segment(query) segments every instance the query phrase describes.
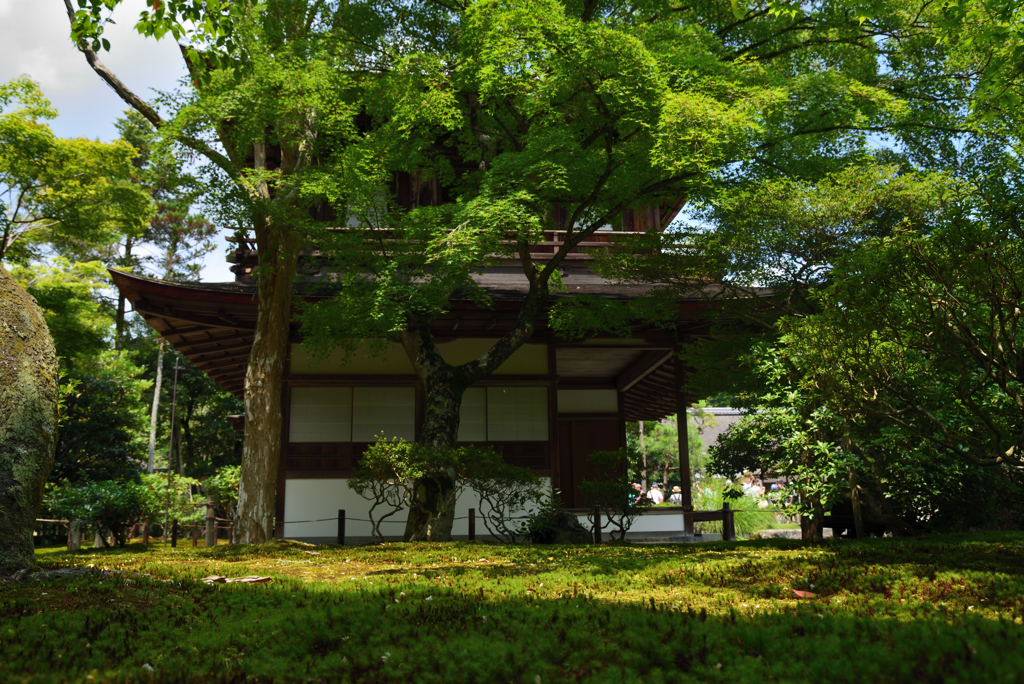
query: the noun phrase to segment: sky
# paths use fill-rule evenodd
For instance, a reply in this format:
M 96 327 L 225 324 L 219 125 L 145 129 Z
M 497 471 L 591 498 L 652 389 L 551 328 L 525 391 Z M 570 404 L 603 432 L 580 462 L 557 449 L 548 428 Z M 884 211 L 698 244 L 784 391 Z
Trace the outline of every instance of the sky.
M 63 0 L 0 0 L 0 82 L 7 82 L 20 75 L 27 75 L 40 84 L 44 92 L 58 110 L 60 116 L 49 124 L 57 135 L 68 138 L 82 137 L 110 141 L 118 138 L 114 123 L 128 106 L 89 68 L 83 55 L 76 50 L 69 38 L 69 24 Z M 116 24 L 107 28 L 104 35 L 111 43 L 111 52 L 100 54 L 100 60 L 137 94 L 147 100 L 152 99 L 158 91 L 172 91 L 186 72 L 177 44 L 170 38 L 157 41 L 140 36 L 134 29 L 135 20 L 145 7 L 145 0 L 126 0 L 114 15 Z M 201 276 L 203 281 L 218 282 L 234 280 L 224 259 L 226 230 L 219 242 L 218 249 L 207 257 Z

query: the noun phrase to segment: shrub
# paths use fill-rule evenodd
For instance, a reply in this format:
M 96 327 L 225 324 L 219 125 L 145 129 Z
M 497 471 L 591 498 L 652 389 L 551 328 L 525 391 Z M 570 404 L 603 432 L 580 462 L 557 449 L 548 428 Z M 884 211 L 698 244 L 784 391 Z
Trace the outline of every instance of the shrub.
M 202 521 L 205 513 L 192 497 L 192 488 L 200 485 L 198 480 L 172 473 L 169 481 L 166 473 L 146 473 L 142 475 L 142 483 L 151 493 L 154 503 L 146 513 L 148 519 L 163 521 L 166 510 L 168 524 L 176 520 L 184 524 L 197 523 Z
M 774 513 L 767 509 L 760 508 L 756 500 L 745 494 L 734 484 L 723 478 L 714 477 L 712 478 L 702 478 L 693 490 L 693 502 L 695 510 L 721 510 L 724 501 L 728 500 L 731 508 L 735 511 L 735 529 L 737 536 L 747 537 L 760 530 L 769 528 L 775 520 Z M 695 522 L 695 531 L 713 533 L 722 533 L 722 525 L 721 521 Z
M 218 469 L 215 474 L 202 481 L 203 489 L 208 496 L 212 496 L 217 505 L 227 512 L 233 511 L 237 504 L 240 482 L 240 466 L 234 465 L 228 465 Z
M 528 470 L 505 463 L 492 448 L 468 447 L 437 449 L 398 439 L 380 439 L 366 450 L 348 486 L 372 503 L 369 512 L 374 538 L 383 541 L 380 524 L 410 505 L 415 481 L 420 477 L 441 472 L 450 473 L 455 485 L 450 498 L 438 507 L 441 512 L 452 507 L 460 494 L 467 488 L 477 492 L 481 501 L 481 518 L 488 532 L 503 542 L 514 543 L 518 532 L 510 522 L 516 514 L 523 511 L 542 494 L 540 480 Z
M 580 483 L 579 490 L 584 499 L 590 502 L 591 506 L 599 506 L 605 521 L 602 525 L 602 530 L 608 527 L 614 528 L 609 533 L 612 540 L 624 540 L 626 533 L 643 510 L 651 505 L 651 501 L 645 496 L 637 497 L 637 493 L 630 482 L 627 469 L 629 455 L 626 450 L 602 451 L 594 452 L 588 456 L 588 461 L 604 474 L 597 480 L 584 480 Z M 593 512 L 589 511 L 588 519 L 593 527 L 595 522 Z
M 348 482 L 348 486 L 361 496 L 371 501 L 369 512 L 373 536 L 379 541 L 383 541 L 383 535 L 380 530 L 381 523 L 399 512 L 406 506 L 411 493 L 411 482 L 409 478 L 413 470 L 411 451 L 414 444 L 400 439 L 389 440 L 380 439 L 365 451 L 352 477 Z M 376 510 L 382 505 L 386 511 L 377 518 Z
M 550 493 L 539 498 L 536 502 L 536 507 L 518 528 L 518 533 L 531 543 L 538 544 L 584 544 L 590 541 L 590 532 L 580 524 L 575 514 L 565 509 L 561 502 L 558 490 L 551 488 Z
M 521 538 L 520 526 L 514 522 L 520 515 L 536 509 L 544 495 L 542 481 L 528 469 L 511 465 L 503 461 L 497 453 L 490 449 L 476 449 L 467 455 L 472 459 L 464 471 L 468 487 L 478 495 L 480 502 L 480 516 L 485 527 L 492 536 L 505 543 L 514 543 Z
M 105 531 L 110 530 L 120 547 L 125 545 L 130 527 L 150 512 L 158 502 L 153 491 L 145 486 L 131 482 L 102 481 L 76 485 L 66 483 L 50 487 L 47 494 L 47 505 L 55 514 L 73 521 L 73 525 L 80 531 L 89 530 L 99 533 L 106 547 L 107 541 Z

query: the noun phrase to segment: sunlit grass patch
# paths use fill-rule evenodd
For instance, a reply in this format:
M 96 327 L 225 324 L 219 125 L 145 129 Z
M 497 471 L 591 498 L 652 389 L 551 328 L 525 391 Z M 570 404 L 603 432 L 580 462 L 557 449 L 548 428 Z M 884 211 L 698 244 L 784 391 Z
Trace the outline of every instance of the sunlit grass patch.
M 110 573 L 67 580 L 0 585 L 0 678 L 124 680 L 432 681 L 632 681 L 759 681 L 772 678 L 788 681 L 940 681 L 1017 680 L 1024 671 L 1024 534 L 1002 534 L 905 541 L 888 539 L 808 545 L 785 540 L 694 545 L 570 547 L 500 546 L 480 543 L 388 544 L 358 547 L 324 547 L 285 542 L 264 545 L 166 549 L 156 544 L 98 551 L 43 550 L 37 555 L 44 568 L 90 567 Z M 273 577 L 267 585 L 205 585 L 201 580 L 209 575 Z

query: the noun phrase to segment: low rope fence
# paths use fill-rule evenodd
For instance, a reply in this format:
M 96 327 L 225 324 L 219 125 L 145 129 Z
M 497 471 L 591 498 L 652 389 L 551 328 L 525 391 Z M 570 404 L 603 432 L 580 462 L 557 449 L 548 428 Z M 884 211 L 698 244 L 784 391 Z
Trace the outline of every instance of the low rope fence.
M 727 502 L 720 511 L 704 511 L 682 510 L 684 535 L 693 536 L 693 522 L 721 521 L 723 525 L 722 539 L 732 541 L 736 539 L 734 515 L 737 511 L 731 509 Z M 211 500 L 195 505 L 207 507 L 204 547 L 216 546 L 220 530 L 228 530 L 228 544 L 233 544 L 234 518 L 217 518 L 214 512 L 215 503 Z M 385 524 L 406 524 L 405 520 L 379 520 L 347 517 L 346 509 L 339 509 L 336 517 L 305 520 L 278 522 L 279 526 L 337 521 L 337 545 L 345 545 L 347 521 L 370 523 L 374 525 Z M 594 506 L 592 513 L 592 525 L 593 543 L 602 544 L 602 532 L 606 525 L 602 524 L 602 512 L 600 506 Z M 56 523 L 68 525 L 68 550 L 80 549 L 80 539 L 76 541 L 72 521 L 53 519 L 37 519 L 37 522 Z M 453 520 L 468 520 L 468 540 L 476 540 L 476 509 L 470 508 L 467 515 L 453 518 Z M 141 525 L 143 543 L 149 545 L 150 520 L 133 524 L 128 537 L 133 538 L 136 531 Z M 176 548 L 179 536 L 179 520 L 173 520 L 171 525 L 172 531 L 171 546 Z M 192 546 L 197 548 L 199 524 L 193 521 L 191 529 Z M 532 517 L 526 515 L 500 518 L 501 521 L 524 520 Z M 166 530 L 164 530 L 164 539 L 166 544 Z
M 736 541 L 735 522 L 735 512 L 728 503 L 724 503 L 722 509 L 717 511 L 683 511 L 683 530 L 685 535 L 693 536 L 693 522 L 721 521 L 723 525 L 723 540 Z M 375 521 L 371 519 L 348 518 L 345 509 L 339 509 L 337 517 L 300 521 L 283 521 L 280 525 L 337 521 L 337 545 L 344 545 L 346 537 L 346 525 L 347 521 L 366 522 L 376 525 L 388 523 L 393 524 L 407 524 L 402 520 L 385 520 Z M 593 520 L 592 531 L 594 544 L 602 544 L 602 531 L 607 526 L 602 524 L 602 514 L 600 506 L 594 506 L 593 511 Z M 468 540 L 472 541 L 476 540 L 476 509 L 470 508 L 467 516 L 456 517 L 452 520 L 468 520 Z M 532 516 L 515 516 L 501 519 L 507 521 L 528 519 Z

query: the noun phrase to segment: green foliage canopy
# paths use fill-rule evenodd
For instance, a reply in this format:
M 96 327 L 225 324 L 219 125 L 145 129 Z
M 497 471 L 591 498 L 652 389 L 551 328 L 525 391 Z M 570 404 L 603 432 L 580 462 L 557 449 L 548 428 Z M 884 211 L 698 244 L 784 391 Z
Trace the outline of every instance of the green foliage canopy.
M 69 373 L 68 378 L 77 384 L 64 400 L 57 450 L 51 477 L 52 481 L 68 480 L 74 483 L 115 479 L 136 480 L 145 460 L 145 447 L 143 441 L 147 416 L 141 397 L 152 383 L 139 377 L 143 369 L 135 365 L 127 354 L 107 350 L 100 356 L 96 365 Z
M 21 77 L 0 86 L 0 254 L 0 259 L 24 262 L 39 256 L 44 246 L 72 256 L 81 252 L 84 245 L 116 242 L 118 236 L 137 234 L 148 219 L 151 210 L 149 198 L 129 182 L 134 151 L 128 144 L 57 138 L 43 121 L 56 117 L 56 112 L 35 83 L 26 77 Z
M 48 488 L 45 504 L 55 514 L 71 521 L 79 531 L 96 531 L 107 546 L 107 530 L 113 534 L 119 546 L 124 546 L 128 541 L 127 536 L 131 526 L 155 508 L 157 500 L 153 492 L 145 486 L 134 482 L 105 480 L 75 485 L 66 483 Z

